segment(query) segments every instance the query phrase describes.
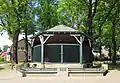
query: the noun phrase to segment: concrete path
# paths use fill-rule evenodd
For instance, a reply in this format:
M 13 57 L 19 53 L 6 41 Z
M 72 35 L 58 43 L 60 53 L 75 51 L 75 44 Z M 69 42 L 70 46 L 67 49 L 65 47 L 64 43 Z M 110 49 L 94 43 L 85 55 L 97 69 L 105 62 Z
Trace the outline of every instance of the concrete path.
M 15 70 L 10 70 L 8 71 L 0 72 L 0 83 L 115 83 L 115 82 L 119 83 L 120 81 L 120 71 L 116 71 L 116 70 L 111 71 L 106 75 L 108 76 L 104 76 L 88 77 L 85 76 L 81 77 L 41 77 L 37 76 L 33 77 L 35 76 L 30 76 L 23 78 L 22 78 L 20 74 L 16 73 Z

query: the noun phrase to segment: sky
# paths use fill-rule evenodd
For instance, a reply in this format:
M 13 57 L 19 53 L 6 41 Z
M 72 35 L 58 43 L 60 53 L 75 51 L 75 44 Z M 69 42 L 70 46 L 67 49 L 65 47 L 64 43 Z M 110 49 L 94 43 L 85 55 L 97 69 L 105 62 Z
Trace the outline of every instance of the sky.
M 13 43 L 11 42 L 13 41 L 9 40 L 9 36 L 8 36 L 7 32 L 5 32 L 1 35 L 0 36 L 0 45 L 1 49 L 4 45 L 9 45 L 9 46 Z
M 4 45 L 12 46 L 10 45 L 12 45 L 12 41 L 10 40 L 8 35 L 7 32 L 5 32 L 1 35 L 0 36 L 0 46 L 2 49 Z M 19 35 L 19 40 L 23 38 L 25 36 L 23 35 Z

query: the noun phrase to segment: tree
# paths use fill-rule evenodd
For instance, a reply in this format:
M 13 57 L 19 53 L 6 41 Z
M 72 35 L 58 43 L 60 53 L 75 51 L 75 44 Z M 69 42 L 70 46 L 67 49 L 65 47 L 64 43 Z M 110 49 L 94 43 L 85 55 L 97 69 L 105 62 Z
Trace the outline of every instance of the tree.
M 86 14 L 87 10 L 87 8 L 86 1 L 88 0 L 61 0 L 59 3 L 57 11 L 58 15 L 59 22 L 62 24 L 69 25 L 67 26 L 74 27 L 75 24 L 77 26 L 74 28 L 79 29 L 80 29 L 80 25 L 82 25 L 82 24 L 86 26 L 86 21 L 85 21 L 87 18 L 87 12 Z
M 119 9 L 120 5 L 119 7 L 120 3 L 120 2 L 116 4 L 116 8 L 114 8 L 113 15 L 112 14 L 113 20 L 111 20 L 112 24 L 112 40 L 113 48 L 113 52 L 112 63 L 115 64 L 116 64 L 116 34 L 117 30 L 116 32 L 117 25 L 119 25 L 118 21 L 119 23 L 120 21 L 119 22 L 120 18 L 119 15 L 120 17 L 120 7 Z
M 8 45 L 4 45 L 3 47 L 3 51 L 6 52 L 9 47 Z
M 0 6 L 1 10 L 0 8 L 1 15 L 2 15 L 4 16 L 0 19 L 2 19 L 2 24 L 5 26 L 3 26 L 6 31 L 7 29 L 7 31 L 9 35 L 13 41 L 13 56 L 15 57 L 14 61 L 15 59 L 16 64 L 18 64 L 17 55 L 17 51 L 18 37 L 20 32 L 23 27 L 22 27 L 24 23 L 23 21 L 24 17 L 23 18 L 24 14 L 24 10 L 25 10 L 24 6 L 27 0 L 2 0 L 1 3 L 1 8 Z
M 8 33 L 10 37 L 13 41 L 14 45 L 14 56 L 16 56 L 16 64 L 17 62 L 17 43 L 18 37 L 20 33 L 25 33 L 26 45 L 26 62 L 27 60 L 27 53 L 28 47 L 27 35 L 32 34 L 33 34 L 34 36 L 35 32 L 40 32 L 55 26 L 59 24 L 64 24 L 73 28 L 75 28 L 79 30 L 82 30 L 87 33 L 94 39 L 94 41 L 92 41 L 91 53 L 92 52 L 92 48 L 94 44 L 94 43 L 99 42 L 100 44 L 98 45 L 100 49 L 100 55 L 101 53 L 101 46 L 104 45 L 110 48 L 110 54 L 113 54 L 113 63 L 115 63 L 115 61 L 116 51 L 119 50 L 119 40 L 120 35 L 119 30 L 118 32 L 120 26 L 119 21 L 120 17 L 119 12 L 119 8 L 120 0 L 74 0 L 1 0 L 0 3 L 0 28 L 7 30 Z M 112 46 L 111 44 L 112 42 Z
M 38 11 L 34 12 L 36 13 L 37 21 L 36 19 L 37 25 L 38 28 L 39 26 L 39 31 L 43 31 L 52 27 L 53 27 L 58 24 L 57 9 L 57 3 L 56 3 L 52 0 L 40 0 L 36 3 L 38 3 L 37 7 L 34 9 Z

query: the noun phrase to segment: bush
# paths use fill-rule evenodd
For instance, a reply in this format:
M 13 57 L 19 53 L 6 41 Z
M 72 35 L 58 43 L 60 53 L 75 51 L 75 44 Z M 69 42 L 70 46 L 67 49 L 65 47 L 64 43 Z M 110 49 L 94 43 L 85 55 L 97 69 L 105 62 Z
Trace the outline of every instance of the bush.
M 30 68 L 30 64 L 28 63 L 26 63 L 26 68 Z
M 83 65 L 83 68 L 92 68 L 92 64 L 87 63 Z
M 36 68 L 37 66 L 37 64 L 33 64 L 32 67 L 32 68 Z
M 0 62 L 4 62 L 4 58 L 0 56 Z
M 92 66 L 98 68 L 102 67 L 102 63 L 98 62 L 94 63 L 94 66 Z
M 30 64 L 28 63 L 23 63 L 19 66 L 22 68 L 30 68 Z

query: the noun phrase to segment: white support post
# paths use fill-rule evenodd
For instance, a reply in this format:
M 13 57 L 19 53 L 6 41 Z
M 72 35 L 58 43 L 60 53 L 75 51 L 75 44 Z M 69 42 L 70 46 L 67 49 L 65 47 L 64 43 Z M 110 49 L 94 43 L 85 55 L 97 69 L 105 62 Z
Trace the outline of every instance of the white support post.
M 79 44 L 83 44 L 82 43 L 75 35 L 73 35 L 76 40 L 77 40 Z
M 44 43 L 52 36 L 49 35 L 45 40 L 43 43 Z
M 61 63 L 63 63 L 63 45 L 61 45 Z
M 88 39 L 90 47 L 91 47 L 91 43 L 90 39 Z
M 32 47 L 31 54 L 31 59 L 33 62 L 33 47 L 35 38 L 31 40 L 31 49 Z
M 85 39 L 85 36 L 82 36 L 82 43 Z
M 41 63 L 44 64 L 44 46 L 45 42 L 49 39 L 51 35 L 48 36 L 45 40 L 44 42 L 44 38 L 41 34 L 39 37 L 40 38 L 41 46 Z
M 80 44 L 79 48 L 80 46 L 80 63 L 83 64 L 83 54 L 82 50 L 83 52 L 82 48 L 82 44 Z M 80 41 L 82 41 L 82 36 L 80 36 Z
M 82 48 L 82 44 L 83 40 L 81 35 L 80 37 L 80 41 L 75 35 L 73 35 L 76 40 L 78 41 L 79 45 L 79 53 L 80 59 L 79 60 L 82 65 L 83 63 L 83 55 Z
M 33 47 L 34 41 L 36 39 L 31 39 L 31 47 Z
M 43 65 L 44 61 L 44 38 L 41 34 L 39 37 L 41 42 L 41 62 Z

